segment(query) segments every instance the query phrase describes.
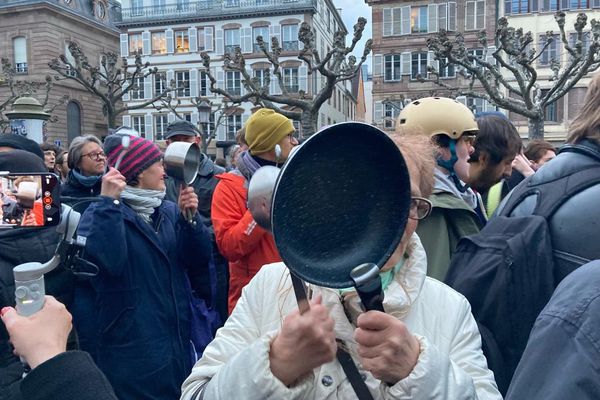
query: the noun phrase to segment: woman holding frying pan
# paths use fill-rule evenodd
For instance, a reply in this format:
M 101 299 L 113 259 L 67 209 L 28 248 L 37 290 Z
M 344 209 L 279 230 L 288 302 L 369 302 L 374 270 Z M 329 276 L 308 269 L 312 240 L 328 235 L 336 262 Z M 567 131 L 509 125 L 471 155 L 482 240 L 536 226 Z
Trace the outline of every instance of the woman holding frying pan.
M 351 355 L 373 399 L 502 399 L 482 352 L 480 336 L 466 299 L 440 282 L 426 276 L 426 256 L 415 230 L 419 221 L 428 215 L 432 206 L 426 199 L 431 192 L 433 184 L 433 151 L 426 136 L 392 138 L 402 151 L 409 171 L 411 196 L 409 218 L 399 244 L 381 271 L 385 313 L 376 311 L 362 312 L 353 290 L 332 289 L 309 284 L 310 310 L 300 313 L 293 293 L 289 271 L 282 262 L 265 266 L 244 289 L 241 298 L 227 322 L 196 364 L 182 388 L 184 400 L 211 399 L 356 399 L 354 390 L 336 356 L 339 345 Z M 361 156 L 351 157 L 353 162 L 361 162 Z

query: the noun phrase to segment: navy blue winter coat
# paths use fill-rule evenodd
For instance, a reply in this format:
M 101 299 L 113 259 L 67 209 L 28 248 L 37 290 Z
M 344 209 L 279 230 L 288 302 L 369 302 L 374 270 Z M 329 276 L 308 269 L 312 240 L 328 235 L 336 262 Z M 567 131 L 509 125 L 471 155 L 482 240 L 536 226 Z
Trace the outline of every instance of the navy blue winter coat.
M 211 244 L 204 226 L 196 214 L 197 225 L 191 225 L 185 221 L 174 203 L 165 200 L 152 216 L 153 224 L 146 223 L 129 207 L 108 197 L 101 197 L 103 201 L 91 204 L 81 218 L 78 234 L 87 238 L 85 257 L 99 267 L 99 273 L 84 287 L 94 291 L 93 296 L 81 296 L 83 303 L 95 298 L 94 304 L 80 304 L 75 309 L 74 324 L 83 323 L 94 329 L 83 329 L 82 332 L 94 332 L 95 337 L 85 339 L 97 364 L 107 377 L 120 400 L 179 399 L 180 386 L 191 370 L 190 317 L 190 288 L 185 269 L 208 269 L 211 255 Z
M 516 370 L 505 400 L 561 400 L 565 399 L 588 400 L 600 399 L 600 261 L 593 261 L 579 268 L 567 276 L 556 289 L 552 297 L 537 319 L 520 362 Z

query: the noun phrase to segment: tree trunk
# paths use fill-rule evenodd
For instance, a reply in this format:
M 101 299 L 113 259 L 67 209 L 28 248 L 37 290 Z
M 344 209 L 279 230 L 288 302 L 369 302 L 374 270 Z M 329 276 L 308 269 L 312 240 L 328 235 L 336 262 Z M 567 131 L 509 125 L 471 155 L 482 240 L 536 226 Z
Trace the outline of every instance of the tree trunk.
M 108 129 L 113 129 L 117 127 L 116 122 L 116 117 L 117 117 L 113 112 L 109 111 L 107 113 L 107 119 Z
M 303 111 L 301 115 L 302 136 L 305 138 L 312 136 L 317 131 L 318 123 L 318 111 L 309 110 L 311 111 Z
M 544 139 L 544 126 L 545 122 L 543 112 L 542 115 L 535 118 L 530 118 L 528 121 L 529 130 L 528 135 L 528 139 L 531 140 L 539 139 L 542 140 Z

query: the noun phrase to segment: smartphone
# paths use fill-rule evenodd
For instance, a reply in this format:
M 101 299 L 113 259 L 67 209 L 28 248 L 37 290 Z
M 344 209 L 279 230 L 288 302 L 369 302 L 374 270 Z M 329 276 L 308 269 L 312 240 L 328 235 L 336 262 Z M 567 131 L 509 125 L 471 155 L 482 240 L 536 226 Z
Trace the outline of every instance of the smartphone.
M 39 227 L 56 226 L 60 221 L 60 186 L 58 176 L 51 173 L 12 173 L 1 170 L 0 175 L 0 229 L 20 227 Z

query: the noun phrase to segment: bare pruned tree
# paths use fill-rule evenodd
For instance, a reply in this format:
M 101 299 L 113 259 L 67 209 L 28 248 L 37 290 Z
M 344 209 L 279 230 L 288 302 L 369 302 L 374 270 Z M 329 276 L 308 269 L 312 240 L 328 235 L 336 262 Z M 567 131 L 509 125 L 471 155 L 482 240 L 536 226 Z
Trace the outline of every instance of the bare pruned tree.
M 320 107 L 330 98 L 337 84 L 352 79 L 358 72 L 371 50 L 372 44 L 371 38 L 366 42 L 360 62 L 351 54 L 360 40 L 366 24 L 366 19 L 361 17 L 354 26 L 354 32 L 350 46 L 346 47 L 346 34 L 340 30 L 334 34 L 333 48 L 325 54 L 320 54 L 315 43 L 315 34 L 308 23 L 303 22 L 299 28 L 298 39 L 305 46 L 299 52 L 297 58 L 307 64 L 309 75 L 316 73 L 320 74 L 324 79 L 325 85 L 316 93 L 310 95 L 303 90 L 291 90 L 285 85 L 280 60 L 282 49 L 276 37 L 271 38 L 271 49 L 269 50 L 263 38 L 259 35 L 256 40 L 260 49 L 272 67 L 261 82 L 248 71 L 244 58 L 239 47 L 235 48 L 233 55 L 225 54 L 223 68 L 227 71 L 239 71 L 245 90 L 245 94 L 235 94 L 223 88 L 217 87 L 217 80 L 210 71 L 211 60 L 206 52 L 201 53 L 202 60 L 210 83 L 210 91 L 224 97 L 234 104 L 239 104 L 245 102 L 251 102 L 256 105 L 272 109 L 294 120 L 301 122 L 303 133 L 307 137 L 317 131 Z M 272 76 L 276 76 L 281 94 L 270 93 L 270 86 Z
M 191 105 L 197 109 L 199 116 L 202 112 L 203 103 L 207 104 L 211 109 L 210 114 L 217 116 L 215 121 L 206 123 L 199 121 L 194 127 L 196 132 L 202 139 L 202 152 L 206 154 L 211 142 L 216 136 L 216 132 L 218 127 L 224 124 L 227 117 L 227 111 L 231 105 L 225 100 L 223 101 L 215 107 L 209 99 L 204 97 L 196 97 L 191 99 Z M 178 110 L 181 104 L 181 99 L 174 98 L 170 95 L 161 99 L 161 102 L 153 105 L 156 110 L 161 111 L 166 109 L 173 113 L 177 119 L 185 119 L 183 114 Z
M 39 93 L 43 93 L 44 98 L 40 102 L 44 111 L 51 116 L 46 122 L 57 122 L 58 118 L 54 113 L 55 109 L 68 101 L 69 97 L 66 95 L 62 96 L 56 103 L 50 105 L 50 94 L 54 86 L 54 81 L 51 76 L 47 75 L 44 82 L 28 81 L 20 80 L 16 79 L 16 72 L 14 67 L 6 57 L 0 60 L 1 67 L 0 74 L 0 86 L 4 85 L 8 86 L 7 97 L 0 101 L 0 133 L 6 132 L 9 125 L 8 120 L 4 114 L 20 96 L 34 96 Z
M 94 65 L 89 62 L 87 57 L 79 46 L 74 42 L 69 42 L 68 47 L 72 57 L 68 57 L 63 54 L 49 62 L 49 67 L 60 75 L 57 79 L 68 79 L 78 83 L 87 91 L 103 102 L 103 113 L 106 117 L 109 129 L 117 127 L 116 118 L 122 113 L 131 110 L 144 108 L 157 102 L 175 89 L 173 82 L 168 85 L 161 85 L 162 89 L 149 98 L 140 99 L 140 103 L 123 102 L 123 97 L 130 94 L 141 90 L 145 79 L 159 74 L 157 67 L 151 67 L 149 62 L 143 63 L 141 55 L 136 54 L 134 64 L 130 66 L 126 58 L 122 58 L 115 53 L 111 52 L 102 53 L 99 65 Z
M 428 40 L 428 46 L 438 60 L 440 69 L 452 64 L 459 67 L 469 83 L 466 88 L 455 87 L 440 78 L 439 71 L 434 67 L 429 68 L 429 78 L 421 77 L 420 81 L 432 81 L 441 87 L 459 95 L 464 95 L 484 99 L 499 107 L 526 117 L 529 122 L 529 139 L 540 139 L 544 138 L 544 121 L 545 109 L 562 97 L 585 75 L 596 70 L 600 65 L 600 23 L 594 19 L 590 20 L 591 31 L 585 31 L 587 24 L 587 16 L 583 13 L 578 14 L 574 25 L 575 33 L 575 41 L 571 43 L 565 29 L 565 12 L 559 11 L 554 15 L 559 31 L 558 38 L 569 56 L 567 60 L 549 59 L 551 77 L 542 83 L 535 65 L 538 60 L 556 39 L 552 31 L 546 32 L 546 40 L 537 48 L 533 47 L 533 33 L 510 27 L 506 18 L 499 18 L 494 44 L 489 42 L 485 31 L 480 32 L 478 38 L 479 44 L 484 47 L 483 56 L 478 56 L 466 49 L 464 38 L 461 33 L 457 33 L 452 39 L 444 30 Z

